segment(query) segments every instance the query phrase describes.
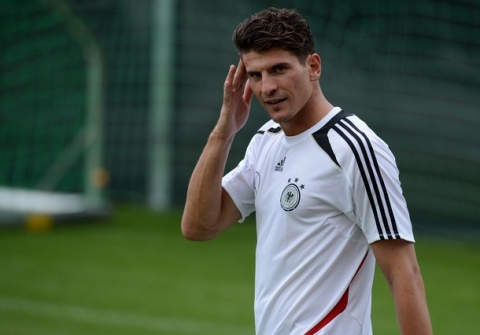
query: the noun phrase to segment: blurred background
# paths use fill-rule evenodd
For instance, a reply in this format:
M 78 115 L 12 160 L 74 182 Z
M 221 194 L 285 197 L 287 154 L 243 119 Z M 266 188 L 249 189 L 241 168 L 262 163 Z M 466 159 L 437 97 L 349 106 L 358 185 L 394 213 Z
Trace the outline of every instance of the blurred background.
M 436 334 L 477 334 L 480 293 L 478 287 L 480 256 L 480 2 L 476 0 L 331 1 L 295 0 L 262 1 L 178 0 L 0 0 L 0 228 L 0 334 L 253 334 L 253 265 L 255 242 L 255 224 L 244 224 L 207 245 L 185 242 L 178 228 L 189 177 L 218 116 L 222 100 L 222 88 L 229 65 L 239 61 L 230 37 L 237 24 L 249 15 L 268 6 L 293 7 L 309 20 L 322 62 L 321 86 L 329 101 L 362 118 L 389 144 L 397 159 L 401 180 L 419 242 L 418 254 L 426 284 Z M 374 287 L 374 328 L 380 334 L 398 334 L 391 299 L 381 275 Z M 231 169 L 241 160 L 250 138 L 268 117 L 255 100 L 249 121 L 234 142 L 226 169 Z M 52 226 L 57 223 L 81 222 L 85 224 Z M 47 234 L 27 234 L 17 227 L 27 227 L 27 231 Z
M 238 62 L 230 35 L 237 24 L 253 12 L 271 5 L 296 8 L 310 21 L 323 65 L 321 85 L 331 103 L 360 116 L 390 145 L 397 158 L 404 190 L 414 219 L 420 229 L 454 232 L 478 230 L 480 197 L 480 62 L 479 26 L 480 4 L 475 0 L 451 1 L 246 1 L 142 0 L 5 0 L 0 3 L 1 82 L 0 93 L 0 187 L 6 198 L 0 205 L 7 219 L 12 220 L 12 211 L 28 210 L 29 203 L 59 203 L 58 194 L 81 195 L 82 199 L 64 198 L 63 206 L 50 205 L 54 214 L 101 213 L 105 203 L 130 202 L 146 204 L 156 210 L 182 207 L 190 174 L 218 115 L 222 99 L 222 86 L 229 65 Z M 236 138 L 227 168 L 232 168 L 241 159 L 250 137 L 266 119 L 266 113 L 254 102 L 252 115 L 246 127 Z
M 390 146 L 396 155 L 406 196 L 415 222 L 423 228 L 435 223 L 435 230 L 479 229 L 480 181 L 480 62 L 479 25 L 480 5 L 476 0 L 453 1 L 247 1 L 141 0 L 5 0 L 0 3 L 1 23 L 0 38 L 2 49 L 0 63 L 0 184 L 5 192 L 19 197 L 18 207 L 31 198 L 17 190 L 30 190 L 81 194 L 87 201 L 71 208 L 94 212 L 105 202 L 128 202 L 143 203 L 157 210 L 182 207 L 190 174 L 218 115 L 222 99 L 222 85 L 229 65 L 238 62 L 230 37 L 236 24 L 252 13 L 267 6 L 294 7 L 310 20 L 317 48 L 323 63 L 321 86 L 330 102 L 362 117 Z M 266 119 L 266 113 L 254 102 L 252 117 L 235 142 L 227 168 L 232 168 L 241 159 L 250 137 Z M 11 198 L 3 207 L 8 210 L 14 206 Z

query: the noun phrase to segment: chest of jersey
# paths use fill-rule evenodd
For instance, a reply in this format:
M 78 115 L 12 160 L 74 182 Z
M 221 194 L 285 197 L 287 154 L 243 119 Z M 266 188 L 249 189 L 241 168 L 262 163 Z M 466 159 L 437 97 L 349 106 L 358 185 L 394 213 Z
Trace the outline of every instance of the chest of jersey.
M 350 188 L 341 168 L 333 162 L 312 137 L 307 137 L 293 145 L 287 145 L 280 139 L 274 142 L 268 147 L 263 148 L 258 157 L 255 174 L 255 204 L 257 215 L 271 215 L 275 213 L 276 219 L 284 218 L 303 220 L 307 222 L 311 220 L 318 222 L 319 216 L 329 217 L 352 211 Z

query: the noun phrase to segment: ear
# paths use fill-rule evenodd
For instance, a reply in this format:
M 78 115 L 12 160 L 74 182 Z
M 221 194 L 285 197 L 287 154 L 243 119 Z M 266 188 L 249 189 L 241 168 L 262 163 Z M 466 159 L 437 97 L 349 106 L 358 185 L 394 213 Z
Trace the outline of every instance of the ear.
M 307 65 L 309 66 L 310 74 L 310 80 L 313 81 L 318 81 L 321 75 L 321 60 L 320 56 L 316 53 L 310 55 L 307 59 Z

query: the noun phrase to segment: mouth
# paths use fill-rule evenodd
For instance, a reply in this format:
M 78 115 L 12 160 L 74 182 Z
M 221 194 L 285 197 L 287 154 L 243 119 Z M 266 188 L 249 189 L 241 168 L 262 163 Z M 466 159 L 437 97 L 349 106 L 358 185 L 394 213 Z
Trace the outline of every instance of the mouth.
M 272 99 L 264 100 L 265 105 L 271 106 L 273 107 L 280 104 L 285 101 L 286 101 L 286 98 L 282 98 L 278 99 Z

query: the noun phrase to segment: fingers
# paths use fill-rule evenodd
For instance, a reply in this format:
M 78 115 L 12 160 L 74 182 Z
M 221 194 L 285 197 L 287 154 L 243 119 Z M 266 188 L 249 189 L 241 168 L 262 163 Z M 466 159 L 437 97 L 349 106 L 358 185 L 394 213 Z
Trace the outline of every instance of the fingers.
M 243 97 L 244 101 L 248 104 L 250 104 L 253 96 L 253 92 L 249 84 L 249 80 L 247 80 L 245 84 L 244 92 Z
M 234 74 L 232 85 L 234 91 L 241 90 L 245 84 L 247 80 L 247 76 L 245 67 L 241 59 L 240 58 L 238 65 Z
M 230 96 L 235 73 L 236 71 L 236 69 L 234 65 L 231 65 L 228 72 L 227 76 L 225 80 L 224 87 L 224 99 L 228 99 Z
M 225 82 L 225 86 L 230 86 L 230 84 L 233 91 L 233 92 L 241 90 L 244 86 L 248 78 L 247 77 L 246 70 L 244 65 L 241 59 L 240 60 L 237 67 L 233 65 L 230 66 Z
M 232 85 L 234 78 L 234 74 L 235 76 L 236 69 L 234 65 L 230 65 L 230 67 L 227 76 L 225 80 L 225 84 L 224 85 L 225 87 L 230 86 Z
M 248 105 L 250 105 L 252 99 L 253 93 L 249 84 L 246 69 L 241 59 L 240 60 L 237 66 L 231 64 L 224 84 L 224 103 L 229 104 L 238 99 L 242 99 Z

